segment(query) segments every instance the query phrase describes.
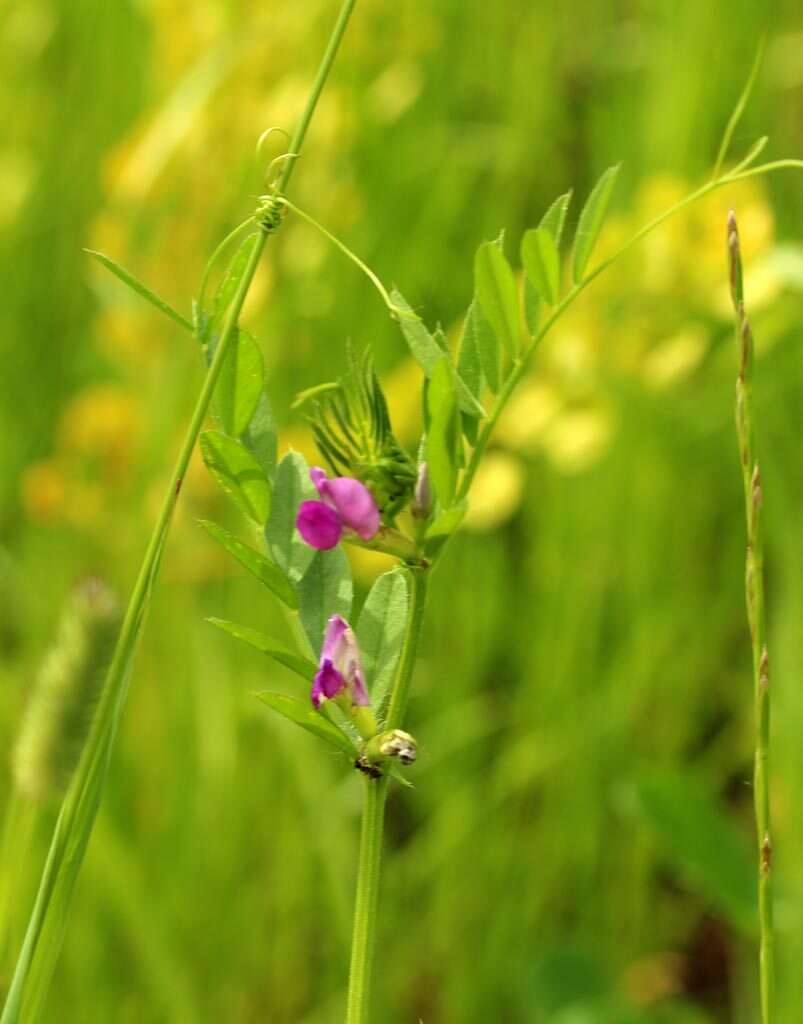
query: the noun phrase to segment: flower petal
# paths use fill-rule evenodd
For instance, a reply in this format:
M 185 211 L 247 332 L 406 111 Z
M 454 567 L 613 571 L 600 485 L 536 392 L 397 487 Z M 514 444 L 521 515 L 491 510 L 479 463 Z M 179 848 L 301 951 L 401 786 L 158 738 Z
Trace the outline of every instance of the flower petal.
M 364 540 L 372 539 L 380 528 L 380 515 L 375 501 L 370 491 L 359 481 L 350 477 L 338 477 L 325 481 L 322 485 L 321 493 L 324 498 L 330 499 L 341 518 L 343 525 L 354 531 Z
M 325 486 L 328 481 L 328 475 L 322 467 L 310 467 L 309 475 L 312 482 L 318 491 L 319 495 L 324 499 L 324 490 Z
M 321 668 L 325 660 L 329 660 L 336 664 L 338 654 L 343 636 L 349 628 L 348 622 L 339 615 L 334 615 L 329 618 L 326 629 L 319 664 Z
M 346 685 L 345 681 L 329 659 L 322 659 L 321 667 L 315 677 L 311 693 L 311 699 L 314 706 L 317 710 L 323 701 L 334 698 L 345 689 Z
M 320 501 L 306 501 L 301 503 L 296 520 L 296 526 L 303 539 L 311 546 L 320 550 L 328 550 L 336 546 L 342 535 L 342 525 L 340 517 L 336 511 Z

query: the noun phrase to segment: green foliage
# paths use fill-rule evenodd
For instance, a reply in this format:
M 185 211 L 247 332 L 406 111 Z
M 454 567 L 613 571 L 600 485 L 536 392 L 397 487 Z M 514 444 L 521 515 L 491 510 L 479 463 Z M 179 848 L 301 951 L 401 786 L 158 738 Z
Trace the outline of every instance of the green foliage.
M 427 392 L 428 424 L 426 439 L 426 457 L 430 478 L 435 495 L 443 507 L 450 507 L 455 494 L 461 442 L 460 422 L 450 369 L 446 360 L 442 359 L 433 372 Z
M 303 501 L 317 499 L 318 495 L 309 477 L 309 469 L 303 456 L 295 452 L 290 452 L 279 463 L 276 474 L 271 513 L 266 528 L 265 534 L 269 549 L 276 562 L 294 584 L 298 584 L 312 560 L 314 552 L 300 537 L 294 525 L 299 507 Z
M 522 261 L 529 281 L 539 295 L 550 305 L 554 305 L 558 299 L 560 283 L 560 261 L 558 249 L 552 234 L 545 226 L 524 232 L 521 247 Z
M 280 664 L 290 669 L 310 683 L 317 672 L 317 665 L 309 659 L 295 652 L 281 641 L 244 625 L 217 618 L 209 617 L 208 622 L 246 644 L 267 655 Z
M 243 566 L 287 606 L 292 609 L 298 609 L 298 599 L 294 588 L 283 571 L 267 557 L 238 540 L 223 527 L 209 521 L 201 521 L 201 526 L 216 540 Z
M 638 781 L 639 807 L 644 820 L 656 833 L 681 874 L 713 901 L 733 925 L 749 935 L 755 934 L 757 923 L 755 874 L 746 843 L 699 779 L 679 771 L 647 774 Z
M 353 760 L 357 752 L 356 747 L 343 732 L 312 708 L 309 703 L 283 694 L 267 692 L 258 692 L 257 698 L 278 713 L 346 755 Z
M 519 349 L 519 311 L 517 289 L 513 272 L 504 255 L 501 240 L 493 242 L 485 242 L 477 250 L 474 267 L 476 296 L 480 307 L 497 340 L 507 351 L 511 358 L 515 358 Z
M 432 335 L 399 292 L 394 290 L 391 297 L 395 305 L 406 314 L 399 317 L 399 322 L 406 340 L 415 359 L 423 369 L 427 378 L 431 378 L 437 368 L 445 358 L 450 367 L 459 406 L 464 412 L 473 417 L 484 417 L 484 410 L 473 393 L 455 370 L 445 346 L 445 340 L 437 333 Z
M 371 696 L 372 705 L 380 716 L 387 700 L 400 653 L 406 625 L 408 604 L 407 582 L 403 571 L 396 569 L 378 576 L 371 589 L 361 611 L 355 630 L 362 655 L 364 669 Z
M 271 509 L 271 488 L 260 465 L 252 454 L 237 440 L 219 431 L 207 431 L 200 437 L 200 448 L 205 464 L 224 492 L 242 512 L 258 525 L 264 525 Z
M 224 431 L 233 437 L 240 437 L 249 427 L 263 392 L 264 367 L 261 352 L 253 337 L 241 329 L 230 346 L 223 363 L 215 394 L 214 408 Z
M 128 287 L 187 331 L 192 332 L 193 327 L 192 323 L 131 273 L 105 254 L 91 249 L 85 249 L 85 251 L 113 274 Z
M 340 545 L 328 550 L 315 552 L 303 576 L 298 584 L 299 612 L 301 621 L 313 651 L 319 651 L 328 619 L 334 615 L 339 615 L 346 619 L 350 617 L 353 594 L 353 587 L 349 563 Z
M 246 448 L 252 453 L 259 464 L 268 480 L 272 482 L 275 474 L 277 459 L 277 434 L 275 420 L 270 403 L 264 391 L 259 397 L 253 414 L 241 439 Z
M 572 279 L 577 284 L 584 278 L 589 260 L 600 233 L 620 168 L 617 164 L 607 169 L 598 180 L 581 211 L 576 231 L 572 256 Z

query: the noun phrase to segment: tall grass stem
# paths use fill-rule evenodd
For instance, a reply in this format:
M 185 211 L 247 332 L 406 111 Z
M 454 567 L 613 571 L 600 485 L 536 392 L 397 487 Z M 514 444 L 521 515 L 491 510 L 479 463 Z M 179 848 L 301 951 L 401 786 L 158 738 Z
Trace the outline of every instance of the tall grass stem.
M 210 405 L 214 390 L 268 236 L 263 232 L 254 248 L 226 315 L 219 342 L 203 383 L 125 614 L 89 736 L 61 807 L 28 926 L 9 989 L 0 1024 L 17 1024 L 23 1012 L 23 995 L 41 1007 L 54 967 L 66 923 L 67 909 L 98 809 L 118 724 L 125 701 L 133 656 L 145 617 L 149 595 L 158 572 L 161 556 L 185 474 Z M 298 156 L 356 0 L 344 0 L 292 141 L 291 149 Z M 25 994 L 26 984 L 31 976 L 35 954 L 53 909 L 61 914 L 51 926 L 45 965 L 34 979 L 41 990 Z M 288 186 L 296 160 L 286 161 L 276 188 L 281 192 Z
M 763 565 L 764 535 L 762 510 L 763 494 L 760 470 L 754 447 L 753 373 L 754 369 L 754 340 L 744 304 L 742 265 L 738 229 L 735 215 L 731 212 L 728 218 L 728 250 L 731 292 L 734 306 L 736 334 L 740 360 L 736 386 L 736 423 L 744 488 L 747 542 L 745 573 L 746 606 L 752 645 L 756 738 L 754 769 L 754 799 L 758 863 L 758 893 L 760 940 L 759 963 L 761 1024 L 772 1024 L 775 1019 L 775 977 L 774 958 L 772 846 L 769 781 L 770 725 L 770 682 Z

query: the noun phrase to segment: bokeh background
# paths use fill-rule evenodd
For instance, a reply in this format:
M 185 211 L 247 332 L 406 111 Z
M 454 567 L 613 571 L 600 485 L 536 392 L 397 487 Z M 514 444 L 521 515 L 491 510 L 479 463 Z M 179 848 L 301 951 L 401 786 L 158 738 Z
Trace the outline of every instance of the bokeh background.
M 803 627 L 803 174 L 787 172 L 715 194 L 657 232 L 591 288 L 549 339 L 503 421 L 474 491 L 472 511 L 435 577 L 410 721 L 423 749 L 412 790 L 396 791 L 391 802 L 373 1018 L 383 1023 L 744 1024 L 757 1020 L 752 900 L 751 673 L 744 615 L 742 495 L 731 410 L 736 362 L 725 283 L 724 222 L 730 205 L 739 213 L 747 265 L 747 298 L 758 340 L 757 418 L 765 486 L 774 700 L 773 763 L 781 1022 L 798 1022 L 803 1001 Z M 32 0 L 6 8 L 1 26 L 0 251 L 0 798 L 8 806 L 15 746 L 26 703 L 75 582 L 94 574 L 126 598 L 203 370 L 194 343 L 89 261 L 81 247 L 103 248 L 187 312 L 209 251 L 253 207 L 264 169 L 254 144 L 266 126 L 293 127 L 334 15 L 334 0 L 254 4 L 239 0 Z M 605 166 L 625 161 L 602 251 L 710 174 L 720 135 L 765 30 L 767 55 L 733 152 L 768 134 L 770 156 L 803 156 L 803 22 L 798 3 L 572 0 L 568 3 L 361 0 L 294 179 L 292 196 L 400 288 L 428 320 L 456 332 L 470 297 L 473 250 L 505 227 L 510 254 L 553 197 L 572 184 L 582 197 Z M 140 654 L 112 771 L 45 1019 L 52 1022 L 329 1024 L 342 1018 L 360 800 L 359 779 L 252 699 L 265 686 L 296 688 L 289 676 L 204 623 L 213 614 L 280 632 L 281 614 L 196 525 L 200 516 L 243 528 L 197 463 L 186 486 Z M 417 382 L 399 333 L 366 281 L 310 228 L 290 218 L 270 250 L 243 318 L 261 341 L 285 444 L 313 455 L 303 420 L 289 408 L 295 392 L 343 371 L 345 340 L 373 347 L 401 437 L 412 446 L 418 422 Z M 7 983 L 59 800 L 51 787 L 7 821 L 3 852 L 0 987 Z M 363 591 L 382 564 L 363 556 L 354 563 Z

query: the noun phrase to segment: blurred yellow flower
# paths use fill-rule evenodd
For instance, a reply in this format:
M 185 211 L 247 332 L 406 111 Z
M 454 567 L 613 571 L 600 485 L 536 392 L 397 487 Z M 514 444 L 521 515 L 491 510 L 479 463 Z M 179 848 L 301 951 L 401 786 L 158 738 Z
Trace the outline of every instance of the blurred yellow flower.
M 56 520 L 62 517 L 65 504 L 66 484 L 62 470 L 54 460 L 45 460 L 30 465 L 24 472 L 21 482 L 21 494 L 23 506 L 28 516 L 34 521 L 45 522 Z
M 477 472 L 469 494 L 469 508 L 464 522 L 471 530 L 488 531 L 500 526 L 512 516 L 520 504 L 525 478 L 525 471 L 520 459 L 504 451 L 492 450 L 484 458 Z
M 594 463 L 607 449 L 613 430 L 612 417 L 608 410 L 599 405 L 586 408 L 566 411 L 556 418 L 545 432 L 543 446 L 546 453 L 557 467 L 567 473 L 574 473 L 582 471 Z

